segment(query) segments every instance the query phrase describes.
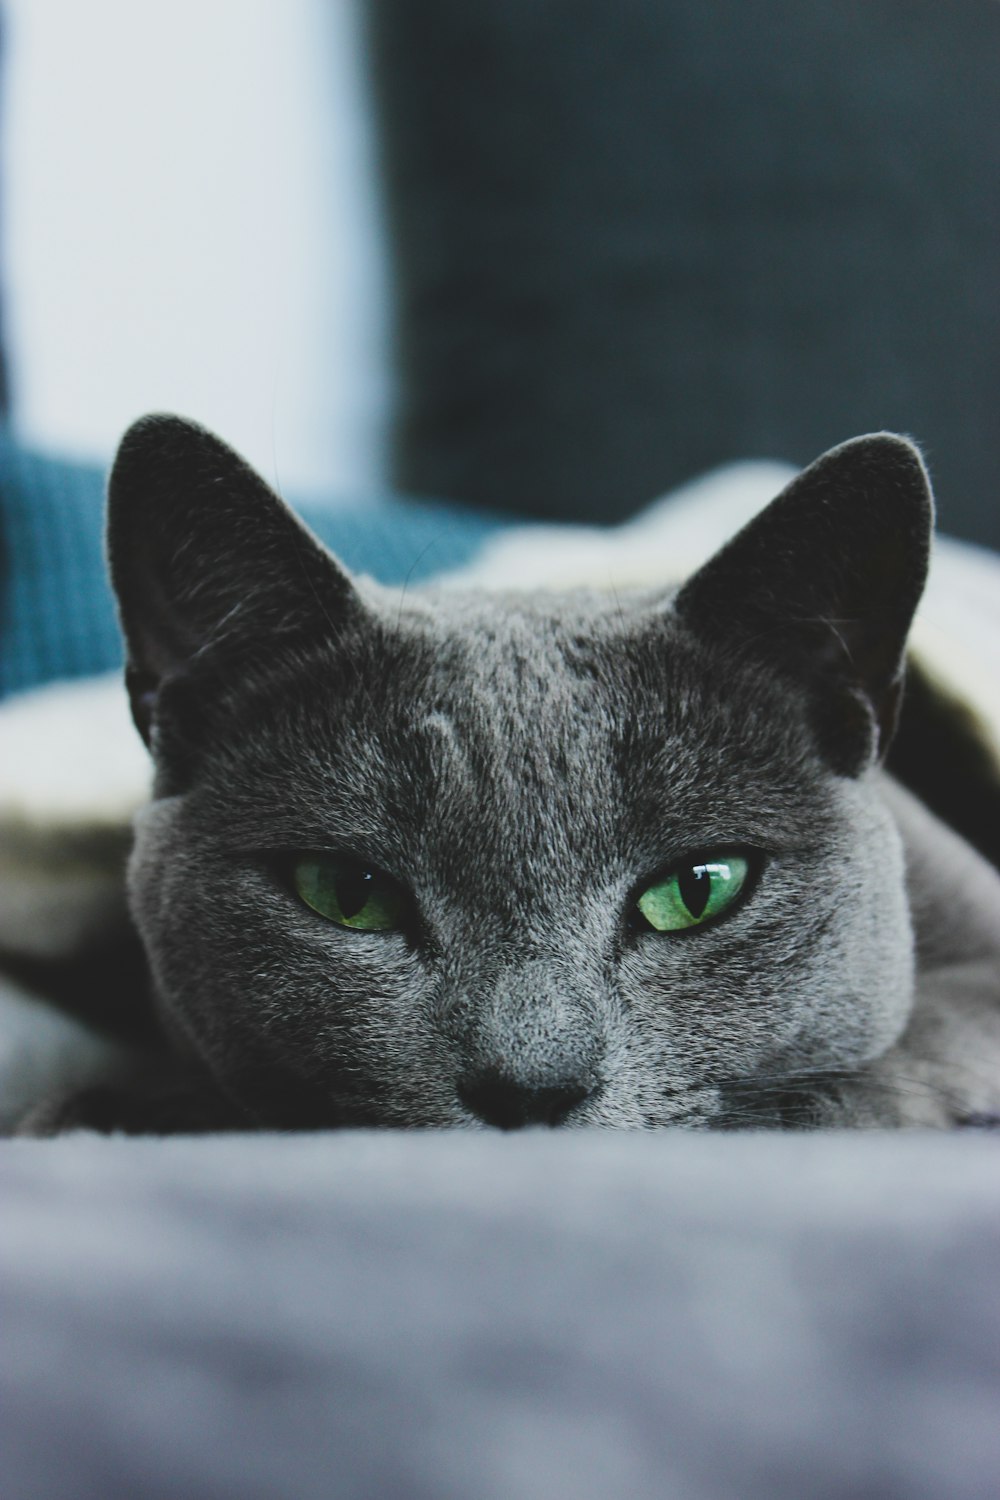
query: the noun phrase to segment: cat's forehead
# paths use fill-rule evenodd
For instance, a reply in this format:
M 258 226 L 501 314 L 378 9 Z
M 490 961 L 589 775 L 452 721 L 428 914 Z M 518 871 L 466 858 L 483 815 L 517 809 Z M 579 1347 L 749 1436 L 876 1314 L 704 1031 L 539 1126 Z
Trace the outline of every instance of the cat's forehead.
M 755 842 L 764 806 L 778 813 L 796 800 L 796 729 L 779 684 L 721 675 L 669 612 L 646 597 L 632 600 L 583 595 L 415 600 L 352 638 L 328 641 L 243 703 L 242 721 L 253 729 L 232 736 L 207 768 L 210 801 L 236 836 L 271 837 L 275 845 L 343 843 L 395 871 L 446 866 L 471 881 L 488 849 L 490 868 L 519 871 L 552 867 L 598 870 L 621 858 L 626 866 L 653 866 L 671 853 L 709 841 Z
M 583 589 L 558 591 L 452 593 L 430 591 L 383 618 L 401 642 L 419 644 L 425 668 L 436 678 L 462 677 L 464 687 L 476 680 L 508 693 L 548 678 L 551 682 L 581 676 L 592 679 L 595 664 L 618 661 L 643 644 L 672 631 L 668 592 L 620 594 Z
M 794 705 L 791 690 L 751 667 L 735 672 L 712 656 L 675 617 L 667 590 L 614 594 L 591 591 L 411 595 L 402 599 L 378 588 L 369 597 L 371 616 L 352 638 L 323 642 L 303 677 L 288 679 L 282 697 L 298 722 L 310 722 L 319 735 L 337 743 L 349 738 L 360 754 L 366 743 L 388 762 L 410 759 L 423 741 L 503 762 L 525 755 L 574 763 L 591 754 L 605 761 L 659 753 L 666 741 L 746 755 L 748 766 L 783 744 Z
M 564 647 L 567 642 L 597 646 L 627 638 L 670 615 L 670 604 L 676 590 L 669 588 L 618 591 L 589 588 L 466 591 L 431 587 L 401 597 L 381 587 L 367 594 L 375 613 L 388 625 L 407 635 L 433 641 L 461 641 L 506 653 L 530 644 L 543 653 L 548 646 Z
M 347 729 L 361 759 L 373 758 L 393 772 L 406 774 L 418 762 L 440 782 L 473 769 L 478 780 L 512 788 L 558 784 L 562 793 L 632 786 L 644 775 L 675 786 L 712 781 L 717 794 L 729 775 L 741 783 L 788 761 L 788 738 L 802 729 L 788 688 L 749 669 L 743 674 L 724 671 L 674 617 L 666 592 L 623 595 L 568 590 L 564 593 L 428 596 L 383 619 L 385 635 L 367 643 L 369 670 L 336 730 Z

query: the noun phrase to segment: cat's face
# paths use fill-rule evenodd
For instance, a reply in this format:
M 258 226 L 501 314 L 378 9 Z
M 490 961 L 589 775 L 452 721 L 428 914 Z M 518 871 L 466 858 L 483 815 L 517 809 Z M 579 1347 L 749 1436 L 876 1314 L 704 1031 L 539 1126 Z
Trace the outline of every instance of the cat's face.
M 730 545 L 677 598 L 423 596 L 403 602 L 371 586 L 354 586 L 216 442 L 192 428 L 160 422 L 127 439 L 112 485 L 112 555 L 130 644 L 135 712 L 157 755 L 157 797 L 140 819 L 130 887 L 163 1013 L 180 1044 L 198 1055 L 253 1120 L 280 1125 L 742 1124 L 762 1101 L 779 1113 L 786 1076 L 854 1069 L 898 1038 L 911 1006 L 911 943 L 898 837 L 878 795 L 875 762 L 889 732 L 904 632 L 920 586 L 927 517 L 868 528 L 862 542 L 871 555 L 893 543 L 892 596 L 862 618 L 858 600 L 871 588 L 835 566 L 838 599 L 802 595 L 800 560 L 760 572 L 760 556 L 785 545 L 804 504 L 778 505 L 779 535 Z M 890 490 L 926 495 L 917 456 L 898 440 L 881 439 L 884 450 L 847 459 L 856 481 L 886 471 Z M 221 481 L 232 499 L 203 526 L 192 512 Z M 129 518 L 152 490 L 140 541 L 129 536 Z M 178 493 L 175 529 L 164 494 Z M 789 628 L 773 640 L 775 610 Z

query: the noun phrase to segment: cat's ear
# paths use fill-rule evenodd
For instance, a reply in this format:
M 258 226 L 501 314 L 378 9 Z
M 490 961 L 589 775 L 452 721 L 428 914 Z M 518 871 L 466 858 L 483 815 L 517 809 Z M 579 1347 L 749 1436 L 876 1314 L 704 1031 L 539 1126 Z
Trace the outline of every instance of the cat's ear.
M 136 724 L 148 744 L 159 685 L 208 653 L 245 652 L 331 629 L 363 609 L 348 575 L 258 475 L 232 449 L 199 425 L 173 415 L 151 415 L 138 420 L 123 437 L 111 472 L 108 496 L 108 554 L 127 650 L 126 676 Z
M 852 776 L 886 753 L 895 725 L 902 685 L 906 636 L 926 579 L 934 513 L 929 480 L 918 450 L 903 437 L 881 433 L 858 438 L 831 450 L 804 471 L 682 588 L 675 601 L 676 612 L 697 636 L 740 657 L 760 660 L 799 680 L 809 690 L 820 749 L 833 769 Z

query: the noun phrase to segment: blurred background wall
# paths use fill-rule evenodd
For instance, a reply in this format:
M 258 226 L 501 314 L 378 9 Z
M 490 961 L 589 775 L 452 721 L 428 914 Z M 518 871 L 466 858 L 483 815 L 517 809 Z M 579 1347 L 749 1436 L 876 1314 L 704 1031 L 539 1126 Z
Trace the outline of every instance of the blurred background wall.
M 3 116 L 0 125 L 0 259 L 13 414 L 17 436 L 45 448 L 106 463 L 126 423 L 146 409 L 175 409 L 213 425 L 269 475 L 290 488 L 369 488 L 384 472 L 387 389 L 384 266 L 377 223 L 372 145 L 353 4 L 326 0 L 4 0 Z
M 928 454 L 946 527 L 1000 545 L 1000 418 L 1000 4 L 985 0 L 580 0 L 370 0 L 395 269 L 400 400 L 395 431 L 397 472 L 403 484 L 565 518 L 582 512 L 607 521 L 706 468 L 740 457 L 783 458 L 802 465 L 849 435 L 886 427 L 915 435 Z
M 262 0 L 0 0 L 5 33 L 0 260 L 12 419 L 21 440 L 106 462 L 125 423 L 146 408 L 176 408 L 215 426 L 283 487 L 360 491 L 389 477 L 402 490 L 541 516 L 614 521 L 705 468 L 748 456 L 804 462 L 853 433 L 888 425 L 926 445 L 946 529 L 1000 546 L 996 395 L 1000 381 L 1000 7 L 992 0 L 755 0 Z

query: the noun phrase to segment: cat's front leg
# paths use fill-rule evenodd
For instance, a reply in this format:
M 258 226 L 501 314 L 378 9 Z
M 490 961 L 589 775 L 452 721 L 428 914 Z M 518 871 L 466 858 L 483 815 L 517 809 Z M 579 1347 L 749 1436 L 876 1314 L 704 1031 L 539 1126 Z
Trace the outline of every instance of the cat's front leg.
M 35 1103 L 19 1121 L 14 1133 L 19 1136 L 50 1137 L 76 1130 L 88 1130 L 103 1134 L 148 1135 L 196 1134 L 252 1128 L 252 1123 L 204 1078 L 195 1075 L 171 1060 L 148 1062 L 117 1078 L 52 1095 Z
M 913 920 L 917 964 L 913 1008 L 908 1027 L 898 1043 L 865 1074 L 872 1093 L 880 1092 L 897 1112 L 897 1124 L 945 1127 L 990 1124 L 1000 1116 L 1000 873 L 901 786 L 885 777 L 881 788 L 902 835 L 907 865 L 907 887 Z

